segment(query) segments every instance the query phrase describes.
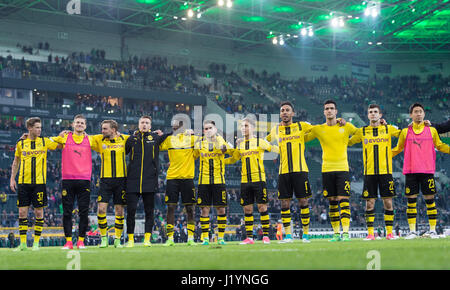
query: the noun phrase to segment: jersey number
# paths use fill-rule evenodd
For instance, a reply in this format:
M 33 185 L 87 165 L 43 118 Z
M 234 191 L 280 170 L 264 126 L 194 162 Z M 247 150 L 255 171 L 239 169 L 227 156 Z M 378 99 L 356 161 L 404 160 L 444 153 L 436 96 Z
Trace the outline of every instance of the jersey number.
M 344 189 L 347 193 L 350 192 L 350 181 L 345 181 L 345 185 Z

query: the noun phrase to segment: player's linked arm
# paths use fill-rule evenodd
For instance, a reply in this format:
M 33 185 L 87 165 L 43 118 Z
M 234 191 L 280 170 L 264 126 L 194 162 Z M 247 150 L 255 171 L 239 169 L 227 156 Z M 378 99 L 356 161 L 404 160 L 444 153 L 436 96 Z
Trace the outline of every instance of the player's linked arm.
M 317 137 L 314 132 L 314 130 L 312 130 L 307 134 L 305 134 L 304 141 L 305 139 L 305 143 L 313 140 L 317 138 Z
M 62 149 L 63 147 L 62 145 L 58 143 L 51 140 L 50 138 L 44 137 L 46 144 L 45 142 L 47 149 L 47 150 L 51 150 Z
M 362 134 L 360 129 L 358 129 L 356 133 L 349 139 L 348 146 L 353 146 L 353 145 L 361 142 L 362 140 Z
M 233 149 L 233 154 L 232 152 L 231 157 L 225 158 L 225 164 L 233 164 L 240 160 L 241 156 L 239 150 L 237 149 Z
M 396 147 L 392 149 L 392 157 L 394 157 L 399 154 L 403 151 L 406 137 L 407 129 L 403 129 L 400 134 L 399 137 L 399 139 Z

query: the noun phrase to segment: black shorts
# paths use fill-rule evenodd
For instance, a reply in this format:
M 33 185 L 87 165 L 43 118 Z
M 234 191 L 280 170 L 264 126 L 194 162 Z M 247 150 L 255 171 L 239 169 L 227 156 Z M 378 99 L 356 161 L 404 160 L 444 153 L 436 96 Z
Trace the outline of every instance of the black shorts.
M 227 194 L 225 184 L 215 184 L 207 185 L 199 184 L 198 187 L 198 197 L 197 202 L 198 206 L 202 207 L 209 206 L 219 207 L 223 207 L 227 206 Z
M 435 182 L 433 174 L 416 173 L 414 174 L 405 174 L 405 196 L 415 195 L 419 194 L 419 187 L 423 195 L 432 195 L 436 193 Z
M 75 199 L 77 199 L 78 208 L 80 212 L 84 212 L 89 210 L 90 196 L 90 187 L 91 185 L 90 180 L 62 180 L 62 200 L 63 210 L 65 213 L 72 212 L 75 203 Z
M 308 178 L 308 172 L 294 172 L 292 173 L 280 174 L 278 178 L 278 199 L 282 200 L 287 199 L 292 199 L 295 191 L 295 198 L 308 198 L 312 195 L 310 186 Z
M 267 194 L 266 183 L 264 182 L 253 182 L 249 183 L 241 183 L 241 191 L 240 198 L 241 196 L 240 202 L 241 206 L 251 205 L 255 203 L 260 204 L 267 204 L 268 202 L 268 198 Z
M 348 171 L 336 171 L 332 172 L 322 172 L 323 194 L 325 198 L 341 196 L 348 197 L 350 196 L 350 175 Z
M 100 186 L 98 195 L 97 202 L 108 203 L 112 197 L 114 205 L 126 205 L 126 178 L 100 178 Z
M 364 184 L 362 198 L 365 199 L 374 199 L 378 198 L 378 189 L 381 198 L 391 198 L 396 195 L 393 177 L 392 174 L 384 174 L 380 175 L 364 175 Z
M 179 199 L 179 195 L 181 192 L 182 205 L 189 205 L 196 204 L 197 202 L 195 194 L 195 187 L 193 179 L 170 179 L 167 180 L 165 200 L 165 204 L 177 204 Z
M 48 199 L 46 191 L 46 184 L 18 184 L 18 194 L 17 207 L 26 207 L 32 204 L 34 208 L 40 208 L 48 206 Z

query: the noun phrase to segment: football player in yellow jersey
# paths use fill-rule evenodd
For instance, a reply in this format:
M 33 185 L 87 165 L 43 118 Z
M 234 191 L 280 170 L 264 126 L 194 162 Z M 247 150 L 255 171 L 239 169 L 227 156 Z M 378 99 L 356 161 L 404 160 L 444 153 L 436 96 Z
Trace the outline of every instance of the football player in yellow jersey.
M 349 202 L 350 190 L 350 179 L 348 162 L 347 157 L 347 148 L 350 135 L 356 134 L 357 129 L 353 124 L 347 123 L 343 126 L 339 126 L 338 121 L 336 117 L 338 112 L 336 104 L 333 100 L 327 100 L 324 104 L 324 114 L 326 118 L 326 123 L 314 126 L 310 132 L 306 135 L 305 140 L 307 142 L 316 138 L 319 139 L 323 151 L 322 158 L 322 168 L 323 190 L 324 197 L 328 198 L 330 205 L 330 219 L 334 234 L 333 238 L 329 241 L 335 242 L 341 240 L 340 233 L 340 223 L 342 222 L 343 233 L 342 238 L 343 241 L 350 241 L 348 232 L 350 223 L 350 206 Z M 341 210 L 339 214 L 339 205 Z
M 371 125 L 359 128 L 349 141 L 349 147 L 362 141 L 364 172 L 364 184 L 362 198 L 366 200 L 365 218 L 368 230 L 368 234 L 365 240 L 375 240 L 374 234 L 375 202 L 378 196 L 378 191 L 383 201 L 384 207 L 384 218 L 386 229 L 386 239 L 390 240 L 394 238 L 392 231 L 393 227 L 394 213 L 393 209 L 392 198 L 396 196 L 393 175 L 391 141 L 392 136 L 398 137 L 401 131 L 397 127 L 389 125 L 381 125 L 382 114 L 380 106 L 371 103 L 368 108 L 368 118 Z
M 284 243 L 293 242 L 291 231 L 291 221 L 290 202 L 294 193 L 299 202 L 303 232 L 302 237 L 302 241 L 306 243 L 310 241 L 308 237 L 309 231 L 310 213 L 308 200 L 311 195 L 311 190 L 308 175 L 308 168 L 304 154 L 305 146 L 305 136 L 313 127 L 309 122 L 292 122 L 295 115 L 294 106 L 289 102 L 283 102 L 280 106 L 280 115 L 281 121 L 279 125 L 272 128 L 271 132 L 266 138 L 267 141 L 278 144 L 280 157 L 280 164 L 278 180 L 278 198 L 281 203 L 281 215 L 283 224 L 285 231 L 285 238 L 279 242 Z
M 37 117 L 33 117 L 26 120 L 26 126 L 28 130 L 28 134 L 26 138 L 19 141 L 16 145 L 15 157 L 12 166 L 10 181 L 10 187 L 13 192 L 17 192 L 18 197 L 17 204 L 19 211 L 19 224 L 20 244 L 17 250 L 23 251 L 27 249 L 27 241 L 26 241 L 28 226 L 28 216 L 29 206 L 33 205 L 35 217 L 35 233 L 34 237 L 33 250 L 39 250 L 39 242 L 44 223 L 44 216 L 43 218 L 44 209 L 47 205 L 46 180 L 47 170 L 47 151 L 56 149 L 62 147 L 48 138 L 40 137 L 42 129 L 41 120 Z M 19 172 L 18 186 L 15 179 L 18 172 Z
M 253 211 L 253 205 L 256 201 L 257 204 L 263 230 L 263 244 L 270 244 L 269 233 L 269 228 L 270 224 L 269 215 L 267 208 L 268 199 L 266 185 L 266 179 L 263 160 L 264 160 L 264 150 L 279 153 L 278 146 L 272 145 L 265 140 L 254 136 L 255 122 L 252 118 L 244 118 L 241 123 L 241 131 L 244 138 L 237 146 L 233 153 L 232 157 L 226 159 L 226 163 L 230 164 L 240 160 L 242 161 L 241 174 L 241 204 L 244 208 L 246 233 L 248 237 L 240 244 L 254 244 L 253 235 L 253 226 L 254 222 Z
M 108 246 L 107 227 L 107 208 L 111 197 L 114 203 L 115 219 L 115 237 L 114 246 L 117 248 L 122 248 L 120 240 L 122 235 L 124 224 L 124 207 L 126 204 L 126 172 L 127 174 L 125 155 L 125 144 L 130 135 L 119 134 L 117 121 L 111 120 L 104 120 L 101 124 L 102 134 L 92 136 L 94 145 L 93 150 L 100 154 L 102 162 L 101 166 L 100 187 L 97 200 L 98 204 L 97 216 L 100 231 L 102 236 L 101 241 L 100 248 L 105 248 Z
M 166 227 L 168 239 L 165 245 L 170 246 L 174 245 L 175 210 L 178 203 L 179 195 L 181 193 L 182 202 L 185 207 L 187 215 L 187 222 L 188 238 L 187 245 L 196 245 L 194 241 L 195 223 L 194 211 L 196 202 L 194 181 L 195 171 L 194 144 L 199 137 L 193 135 L 185 128 L 182 120 L 174 118 L 172 122 L 173 135 L 169 136 L 160 146 L 160 151 L 168 150 L 169 166 L 167 173 L 167 177 L 165 202 L 167 205 L 167 215 L 166 217 L 167 223 Z
M 225 246 L 224 236 L 227 218 L 226 214 L 227 202 L 227 195 L 224 176 L 225 170 L 225 153 L 232 155 L 233 152 L 231 146 L 222 137 L 217 134 L 217 129 L 213 120 L 205 120 L 203 123 L 203 129 L 204 137 L 194 144 L 194 155 L 200 157 L 198 192 L 197 204 L 201 209 L 201 214 L 200 221 L 202 229 L 202 237 L 203 245 L 209 245 L 209 226 L 210 220 L 209 215 L 211 205 L 216 207 L 218 227 L 219 231 L 218 236 L 218 243 Z

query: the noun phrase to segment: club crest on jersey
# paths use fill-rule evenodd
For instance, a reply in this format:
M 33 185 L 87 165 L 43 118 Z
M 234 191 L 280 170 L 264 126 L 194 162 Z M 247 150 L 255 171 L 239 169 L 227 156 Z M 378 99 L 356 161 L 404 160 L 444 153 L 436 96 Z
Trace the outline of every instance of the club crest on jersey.
M 150 141 L 154 140 L 152 139 L 154 138 L 150 135 L 148 135 L 147 139 Z
M 323 192 L 323 196 L 326 197 L 328 196 L 328 194 L 327 190 L 324 190 Z
M 67 192 L 64 188 L 62 191 L 62 196 L 66 196 L 67 194 Z
M 346 131 L 342 128 L 340 128 L 339 131 L 339 133 L 344 133 Z

